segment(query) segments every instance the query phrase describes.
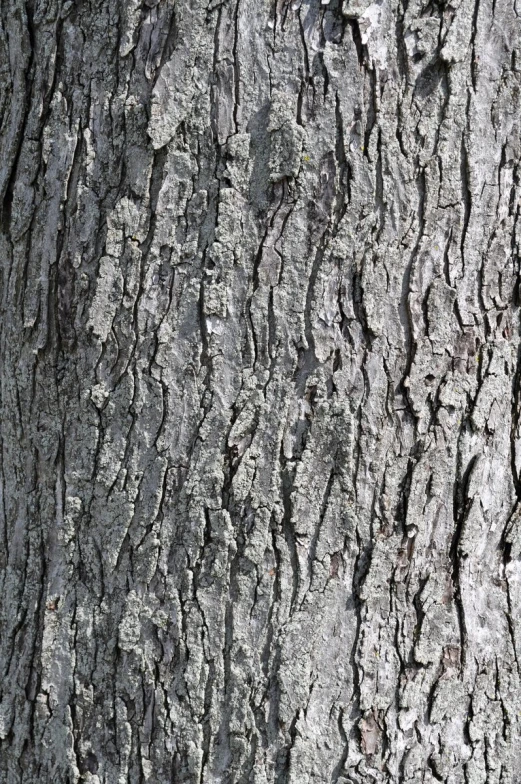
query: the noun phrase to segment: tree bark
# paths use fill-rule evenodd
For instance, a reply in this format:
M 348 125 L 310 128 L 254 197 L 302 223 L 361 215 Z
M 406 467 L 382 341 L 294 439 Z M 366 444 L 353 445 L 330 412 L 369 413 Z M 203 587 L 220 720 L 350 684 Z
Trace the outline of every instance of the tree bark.
M 0 40 L 1 365 L 0 578 L 0 783 L 5 784 L 218 784 L 284 784 L 389 782 L 520 783 L 521 469 L 518 249 L 520 130 L 519 111 L 521 10 L 510 0 L 293 0 L 2 0 Z

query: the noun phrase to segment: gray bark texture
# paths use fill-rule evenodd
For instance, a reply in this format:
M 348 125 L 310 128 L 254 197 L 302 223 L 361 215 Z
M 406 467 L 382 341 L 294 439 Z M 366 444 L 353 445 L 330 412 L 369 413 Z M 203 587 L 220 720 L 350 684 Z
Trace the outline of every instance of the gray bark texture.
M 512 0 L 0 0 L 0 74 L 1 319 L 0 328 L 0 784 L 351 784 L 395 782 L 466 784 L 521 783 L 521 466 L 519 281 L 521 12 Z

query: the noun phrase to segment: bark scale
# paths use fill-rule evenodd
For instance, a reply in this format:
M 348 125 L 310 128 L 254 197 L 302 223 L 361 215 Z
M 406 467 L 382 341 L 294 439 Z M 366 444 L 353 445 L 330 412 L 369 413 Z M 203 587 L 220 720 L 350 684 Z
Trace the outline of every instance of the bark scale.
M 2 0 L 0 35 L 1 357 L 0 782 L 162 783 L 458 782 L 512 784 L 521 781 L 519 644 L 521 594 L 518 245 L 520 131 L 519 108 L 521 16 L 507 0 L 431 1 L 309 0 Z

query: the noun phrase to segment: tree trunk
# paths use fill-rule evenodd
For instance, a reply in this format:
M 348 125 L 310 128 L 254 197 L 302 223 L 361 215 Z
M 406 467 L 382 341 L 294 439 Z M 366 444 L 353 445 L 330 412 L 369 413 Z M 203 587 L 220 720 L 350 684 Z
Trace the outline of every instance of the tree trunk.
M 1 0 L 1 17 L 1 483 L 0 781 L 4 784 L 270 784 L 422 782 L 520 783 L 521 459 L 518 259 L 521 11 L 505 0 L 321 0 Z

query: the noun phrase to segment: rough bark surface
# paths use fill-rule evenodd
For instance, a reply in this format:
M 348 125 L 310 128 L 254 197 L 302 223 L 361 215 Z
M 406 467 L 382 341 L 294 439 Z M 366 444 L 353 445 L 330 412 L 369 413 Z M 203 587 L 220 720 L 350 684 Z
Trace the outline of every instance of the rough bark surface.
M 0 781 L 4 784 L 217 784 L 271 784 L 421 782 L 520 783 L 521 465 L 518 275 L 521 11 L 514 0 L 321 0 L 2 0 L 0 35 L 1 358 L 0 549 Z

